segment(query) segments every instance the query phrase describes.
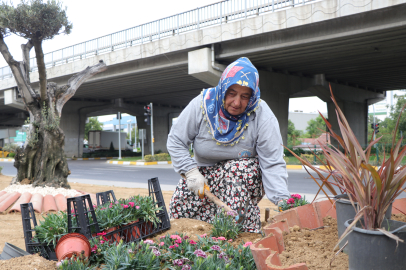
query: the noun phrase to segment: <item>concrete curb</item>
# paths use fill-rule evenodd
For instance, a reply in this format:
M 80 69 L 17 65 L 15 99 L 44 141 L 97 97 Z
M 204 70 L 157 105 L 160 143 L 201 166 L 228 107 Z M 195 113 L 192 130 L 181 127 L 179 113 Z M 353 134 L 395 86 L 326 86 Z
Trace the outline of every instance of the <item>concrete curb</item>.
M 0 161 L 5 162 L 14 162 L 14 159 L 8 158 L 0 158 Z
M 123 165 L 129 165 L 140 166 L 157 165 L 163 165 L 172 164 L 172 162 L 170 161 L 164 161 L 146 162 L 139 162 L 121 161 L 108 161 L 106 162 L 110 164 Z

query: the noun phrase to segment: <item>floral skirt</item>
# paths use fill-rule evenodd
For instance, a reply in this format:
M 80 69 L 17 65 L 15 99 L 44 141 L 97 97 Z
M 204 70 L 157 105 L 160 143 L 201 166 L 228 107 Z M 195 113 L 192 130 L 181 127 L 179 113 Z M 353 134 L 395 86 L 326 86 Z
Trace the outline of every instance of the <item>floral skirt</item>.
M 261 170 L 259 165 L 258 158 L 243 158 L 239 159 L 229 160 L 220 162 L 210 167 L 200 167 L 199 170 L 202 174 L 208 180 L 208 184 L 212 193 L 234 210 L 238 211 L 241 204 L 242 210 L 245 210 L 245 206 L 248 200 L 248 209 L 246 212 L 246 218 L 242 225 L 245 232 L 259 233 L 261 228 L 259 202 L 263 197 L 265 193 L 263 187 Z M 186 179 L 181 179 L 178 184 L 170 202 L 169 210 L 171 218 L 189 218 L 196 219 L 211 223 L 215 215 L 220 209 L 217 205 L 206 197 L 200 200 L 199 196 L 193 193 L 187 188 Z

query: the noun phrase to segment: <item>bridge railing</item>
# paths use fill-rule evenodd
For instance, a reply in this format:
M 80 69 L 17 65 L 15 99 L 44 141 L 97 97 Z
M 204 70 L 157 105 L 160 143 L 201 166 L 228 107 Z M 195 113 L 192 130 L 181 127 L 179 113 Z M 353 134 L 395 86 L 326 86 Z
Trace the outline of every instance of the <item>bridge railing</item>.
M 231 21 L 240 20 L 257 16 L 260 14 L 272 12 L 300 5 L 304 5 L 321 0 L 226 0 L 171 16 L 117 32 L 45 54 L 44 59 L 47 68 L 64 64 L 121 49 L 136 45 L 142 44 L 169 37 L 183 33 L 197 30 L 215 25 L 225 24 Z M 12 77 L 12 73 L 10 68 L 7 66 L 0 69 L 0 80 Z M 37 70 L 37 65 L 35 57 L 30 58 L 31 71 Z

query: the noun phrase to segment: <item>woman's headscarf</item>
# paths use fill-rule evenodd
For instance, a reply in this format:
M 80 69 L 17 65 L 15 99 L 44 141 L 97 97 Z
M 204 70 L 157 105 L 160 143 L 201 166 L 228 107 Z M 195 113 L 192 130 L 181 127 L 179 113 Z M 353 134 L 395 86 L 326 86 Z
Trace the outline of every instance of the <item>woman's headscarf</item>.
M 213 138 L 217 143 L 218 145 L 222 144 L 226 146 L 230 145 L 232 146 L 239 142 L 240 138 L 244 139 L 243 134 L 248 125 L 249 115 L 258 108 L 260 100 L 259 78 L 258 71 L 248 58 L 242 57 L 229 65 L 224 71 L 217 86 L 212 88 L 204 89 L 202 93 L 202 110 Z M 228 113 L 224 106 L 227 88 L 235 84 L 248 87 L 252 89 L 252 95 L 245 110 L 242 114 L 235 116 Z

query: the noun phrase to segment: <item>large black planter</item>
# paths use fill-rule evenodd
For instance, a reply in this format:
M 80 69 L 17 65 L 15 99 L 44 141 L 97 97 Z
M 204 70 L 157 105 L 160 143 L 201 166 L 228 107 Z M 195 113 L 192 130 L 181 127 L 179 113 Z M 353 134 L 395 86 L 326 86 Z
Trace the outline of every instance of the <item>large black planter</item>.
M 353 227 L 353 231 L 348 235 L 349 245 L 348 243 L 349 266 L 349 270 L 404 270 L 406 267 L 406 223 L 392 220 L 384 220 L 382 227 L 394 234 L 404 241 L 403 243 L 399 242 L 398 247 L 395 240 L 378 231 L 368 230 L 362 229 L 360 222 L 358 222 L 356 226 Z M 353 219 L 345 221 L 345 226 L 347 227 L 352 223 Z
M 356 213 L 354 208 L 349 200 L 349 198 L 347 194 L 343 194 L 335 196 L 336 202 L 337 227 L 338 229 L 338 240 L 344 232 L 346 228 L 344 224 L 347 220 L 352 219 L 354 219 Z M 388 208 L 387 212 L 385 214 L 386 219 L 390 219 L 392 211 L 392 203 Z M 348 239 L 346 236 L 339 244 L 340 249 L 344 246 Z M 347 254 L 348 254 L 348 245 L 344 248 L 343 252 Z M 357 203 L 355 203 L 355 206 L 357 206 Z

